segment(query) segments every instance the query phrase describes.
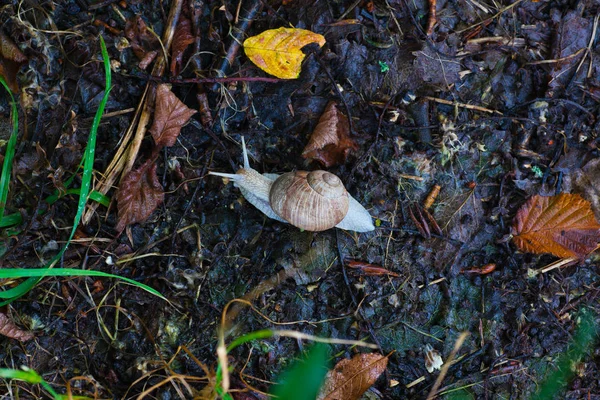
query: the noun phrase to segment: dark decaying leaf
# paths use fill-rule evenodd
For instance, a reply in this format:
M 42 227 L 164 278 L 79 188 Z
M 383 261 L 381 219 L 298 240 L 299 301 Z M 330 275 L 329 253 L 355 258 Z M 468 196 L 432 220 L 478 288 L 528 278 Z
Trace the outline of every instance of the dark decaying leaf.
M 583 18 L 578 11 L 573 10 L 565 13 L 560 22 L 554 31 L 551 58 L 562 60 L 559 62 L 553 63 L 553 67 L 549 74 L 551 78 L 548 84 L 547 97 L 553 97 L 564 91 L 580 68 L 577 67 L 585 53 L 584 51 L 588 45 L 592 31 L 593 24 L 591 19 Z M 586 69 L 581 68 L 582 72 Z
M 183 16 L 181 16 L 176 27 L 171 48 L 171 58 L 170 71 L 173 76 L 179 75 L 181 69 L 183 56 L 188 46 L 194 42 L 194 38 L 192 34 L 191 23 L 189 19 Z
M 139 169 L 130 171 L 125 177 L 121 183 L 117 193 L 118 221 L 116 228 L 120 233 L 127 225 L 146 220 L 164 199 L 164 193 L 158 177 L 156 171 L 157 166 L 153 160 L 148 160 Z
M 159 40 L 147 27 L 143 19 L 138 15 L 127 20 L 124 31 L 127 38 L 130 41 L 131 47 L 135 55 L 141 60 L 140 67 L 141 69 L 145 69 L 152 61 L 156 56 L 161 48 Z
M 156 94 L 155 111 L 153 124 L 150 131 L 157 146 L 173 146 L 176 142 L 178 136 L 182 127 L 186 124 L 189 119 L 196 111 L 189 108 L 174 95 L 166 84 L 160 84 L 157 88 Z
M 327 373 L 326 380 L 317 398 L 319 400 L 350 400 L 359 399 L 365 391 L 375 383 L 378 378 L 385 370 L 387 366 L 388 358 L 376 353 L 363 353 L 355 356 L 351 359 L 345 359 L 337 363 L 334 369 Z
M 33 333 L 23 330 L 16 326 L 10 317 L 4 313 L 0 311 L 0 335 L 15 339 L 24 342 L 30 340 L 35 337 Z
M 317 160 L 326 167 L 344 163 L 347 157 L 352 150 L 357 150 L 358 146 L 350 137 L 349 123 L 347 117 L 340 112 L 334 102 L 330 102 L 321 116 L 318 124 L 313 132 L 307 145 L 304 149 L 302 155 L 304 158 Z
M 564 258 L 572 257 L 583 258 L 596 249 L 600 240 L 600 226 L 591 210 L 590 203 L 577 194 L 568 194 L 564 193 L 557 196 L 545 197 L 537 195 L 529 199 L 518 211 L 512 226 L 513 243 L 522 251 L 539 254 L 544 253 L 550 253 L 556 256 Z

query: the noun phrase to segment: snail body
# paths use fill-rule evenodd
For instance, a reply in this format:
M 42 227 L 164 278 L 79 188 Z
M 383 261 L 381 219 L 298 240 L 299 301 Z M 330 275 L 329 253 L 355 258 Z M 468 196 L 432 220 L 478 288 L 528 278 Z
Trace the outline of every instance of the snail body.
M 347 192 L 339 177 L 326 171 L 293 171 L 281 175 L 273 174 L 261 174 L 250 167 L 244 140 L 242 136 L 244 166 L 234 174 L 212 172 L 208 173 L 233 180 L 235 186 L 239 188 L 245 199 L 270 218 L 287 223 L 308 231 L 322 231 L 335 227 L 346 230 L 365 232 L 374 230 L 371 216 L 366 209 Z

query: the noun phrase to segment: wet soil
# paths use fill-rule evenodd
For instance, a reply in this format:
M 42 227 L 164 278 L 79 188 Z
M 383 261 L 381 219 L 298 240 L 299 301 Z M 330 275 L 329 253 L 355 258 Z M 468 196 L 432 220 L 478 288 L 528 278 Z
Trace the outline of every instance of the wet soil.
M 76 175 L 93 117 L 105 90 L 98 35 L 106 41 L 113 68 L 113 87 L 99 131 L 94 169 L 99 180 L 133 121 L 146 86 L 168 81 L 176 95 L 191 108 L 199 109 L 198 94 L 210 105 L 184 127 L 175 146 L 164 149 L 158 161 L 158 175 L 166 193 L 164 202 L 147 220 L 117 233 L 115 205 L 97 208 L 57 267 L 95 269 L 134 279 L 158 289 L 170 302 L 115 280 L 76 277 L 47 278 L 5 309 L 18 325 L 35 333 L 35 339 L 23 343 L 6 338 L 0 348 L 4 368 L 32 367 L 57 390 L 100 398 L 134 398 L 155 385 L 148 398 L 193 398 L 183 381 L 198 398 L 207 380 L 198 380 L 217 367 L 217 335 L 225 305 L 233 299 L 246 298 L 255 308 L 238 306 L 230 317 L 227 341 L 259 329 L 291 329 L 321 337 L 363 340 L 377 345 L 389 358 L 388 369 L 369 393 L 376 399 L 425 399 L 439 373 L 428 373 L 425 362 L 427 344 L 446 360 L 461 332 L 470 332 L 440 387 L 441 398 L 521 399 L 530 397 L 571 341 L 582 306 L 598 311 L 600 290 L 599 259 L 594 253 L 576 265 L 540 273 L 556 257 L 521 253 L 506 238 L 517 209 L 533 194 L 580 193 L 595 206 L 599 204 L 598 121 L 600 79 L 596 30 L 600 5 L 595 1 L 437 2 L 437 20 L 431 34 L 426 34 L 430 4 L 420 0 L 248 2 L 183 1 L 183 16 L 197 23 L 198 52 L 190 46 L 177 73 L 154 77 L 125 42 L 126 22 L 138 14 L 160 38 L 174 1 L 114 1 L 6 2 L 0 9 L 1 31 L 16 42 L 27 58 L 17 76 L 21 128 L 7 209 L 24 215 L 22 225 L 3 232 L 2 267 L 42 267 L 66 240 L 77 208 L 77 197 L 69 194 L 50 206 L 42 201 Z M 207 171 L 231 172 L 241 164 L 241 136 L 245 138 L 252 167 L 263 174 L 323 168 L 300 155 L 329 101 L 335 101 L 351 121 L 351 136 L 359 146 L 344 163 L 330 168 L 374 218 L 376 231 L 359 234 L 335 229 L 313 234 L 269 218 L 246 202 L 238 189 Z M 233 35 L 243 38 L 282 26 L 308 29 L 326 36 L 323 49 L 309 48 L 299 79 L 269 83 L 251 78 L 267 76 L 235 48 Z M 268 391 L 269 383 L 306 348 L 307 342 L 280 337 L 244 344 L 230 354 L 233 386 Z M 560 399 L 600 399 L 599 350 L 572 364 L 576 372 Z M 40 386 L 3 380 L 0 391 L 9 398 L 45 398 Z M 442 231 L 436 235 L 430 219 L 412 218 L 436 184 L 440 191 L 429 211 Z M 399 276 L 370 276 L 345 266 L 350 259 L 383 267 Z M 359 350 L 337 344 L 330 349 L 334 362 Z M 9 127 L 10 109 L 6 93 L 1 94 L 1 122 Z M 190 83 L 187 78 L 239 77 L 224 83 Z M 152 140 L 146 136 L 138 156 L 138 165 L 152 152 Z M 497 266 L 490 274 L 462 273 L 490 263 Z M 261 398 L 257 391 L 250 392 L 235 398 Z

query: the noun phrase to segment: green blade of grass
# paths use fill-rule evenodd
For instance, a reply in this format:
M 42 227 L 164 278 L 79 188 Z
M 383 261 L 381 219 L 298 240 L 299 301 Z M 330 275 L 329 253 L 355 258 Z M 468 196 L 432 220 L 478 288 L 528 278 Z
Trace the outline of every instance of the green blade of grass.
M 0 228 L 4 228 L 16 225 L 18 225 L 22 222 L 22 218 L 21 214 L 17 213 L 12 213 L 14 214 L 4 215 L 0 221 Z
M 46 198 L 45 202 L 50 205 L 54 203 L 64 196 L 72 194 L 75 195 L 80 195 L 81 190 L 78 187 L 73 189 L 69 189 L 60 193 L 56 193 Z M 89 199 L 94 201 L 106 207 L 108 207 L 110 203 L 110 198 L 97 191 L 91 191 L 89 194 Z
M 582 309 L 578 317 L 579 324 L 567 351 L 560 356 L 555 364 L 557 369 L 547 376 L 531 400 L 545 400 L 559 398 L 558 397 L 574 374 L 572 365 L 581 361 L 581 359 L 593 349 L 593 345 L 598 336 L 598 324 L 597 316 L 594 311 L 586 309 Z
M 19 370 L 13 369 L 6 369 L 2 368 L 0 371 L 0 378 L 14 379 L 24 381 L 33 384 L 39 384 L 56 400 L 62 400 L 64 397 L 55 392 L 53 388 L 38 374 L 34 371 L 30 369 Z
M 83 270 L 67 268 L 55 269 L 49 269 L 45 268 L 35 269 L 9 268 L 11 269 L 0 269 L 0 279 L 19 278 L 25 277 L 36 278 L 40 278 L 48 276 L 90 276 L 111 278 L 120 280 L 144 290 L 164 300 L 168 300 L 158 291 L 142 283 L 136 281 L 132 279 L 112 274 L 94 270 Z M 4 295 L 15 288 L 0 293 L 2 295 Z
M 271 393 L 278 398 L 289 400 L 312 400 L 316 398 L 327 373 L 327 346 L 317 343 L 309 350 L 305 358 L 298 361 L 286 369 L 278 380 L 278 385 L 272 387 Z
M 10 96 L 11 104 L 12 128 L 12 132 L 6 147 L 6 150 L 3 163 L 2 172 L 0 175 L 0 220 L 2 220 L 4 215 L 8 194 L 12 168 L 18 133 L 18 112 L 15 100 L 9 87 L 4 79 L 0 75 L 0 82 Z

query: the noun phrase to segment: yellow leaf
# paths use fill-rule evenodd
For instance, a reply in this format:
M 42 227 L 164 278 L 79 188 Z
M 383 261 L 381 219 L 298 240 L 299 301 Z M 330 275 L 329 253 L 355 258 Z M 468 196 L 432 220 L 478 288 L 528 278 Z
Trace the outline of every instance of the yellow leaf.
M 280 28 L 265 31 L 258 35 L 246 39 L 243 45 L 245 53 L 253 63 L 264 71 L 281 79 L 294 79 L 298 78 L 301 68 L 301 64 L 305 56 L 302 52 L 301 48 L 311 43 L 317 42 L 321 48 L 325 43 L 325 39 L 322 35 L 314 33 L 308 30 L 291 28 Z

